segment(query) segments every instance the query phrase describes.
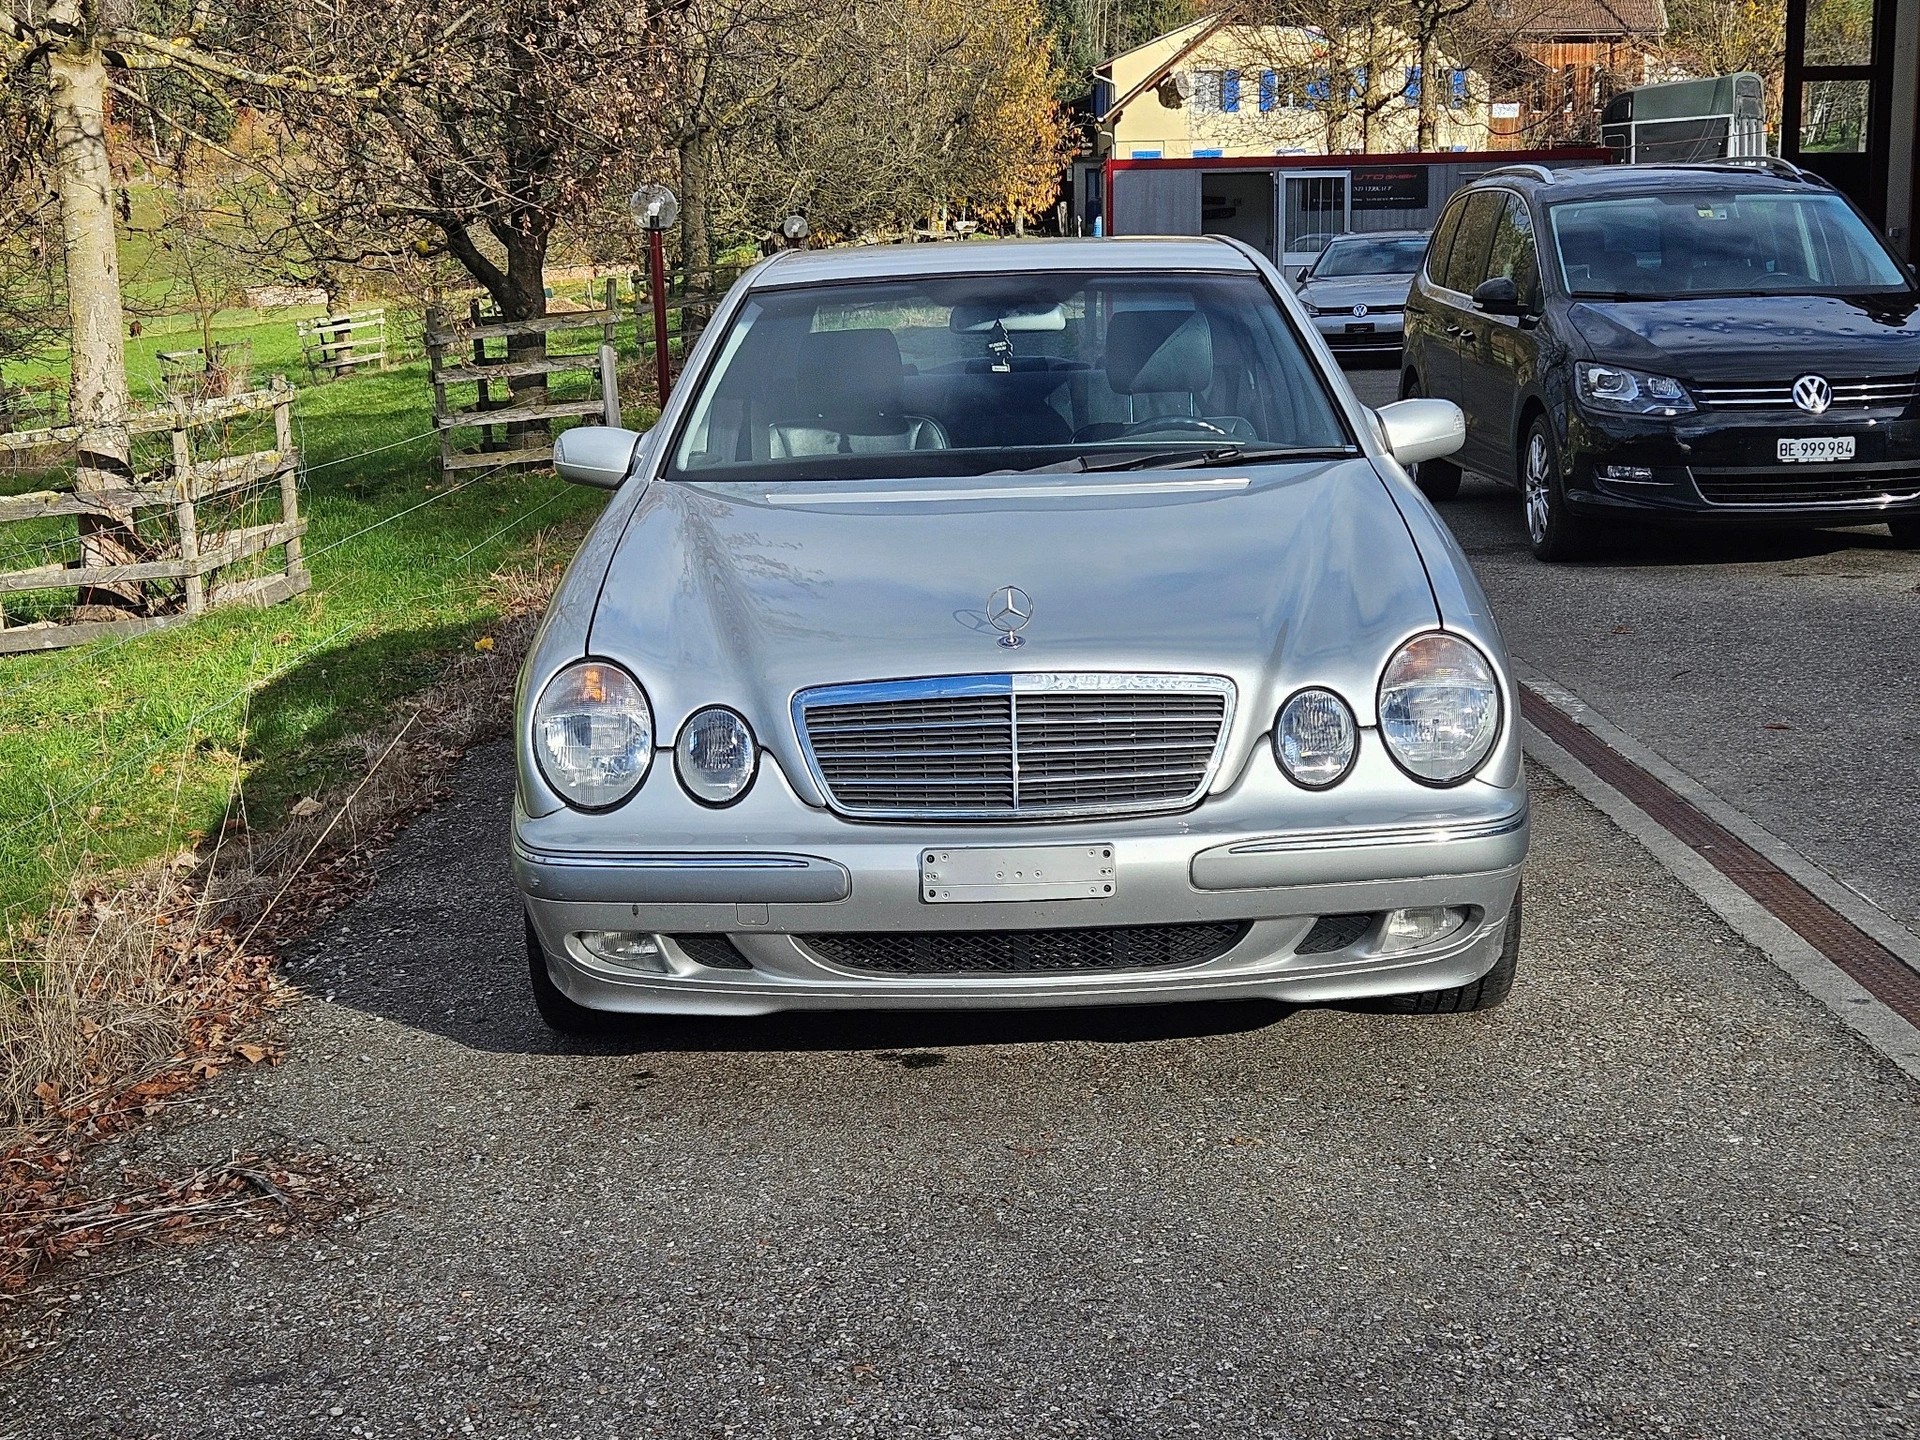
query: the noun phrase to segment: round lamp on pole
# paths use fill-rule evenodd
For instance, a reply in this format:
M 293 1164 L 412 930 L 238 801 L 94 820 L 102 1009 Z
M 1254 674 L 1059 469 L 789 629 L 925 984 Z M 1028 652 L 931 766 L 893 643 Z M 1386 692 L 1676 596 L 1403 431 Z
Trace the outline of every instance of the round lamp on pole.
M 659 400 L 663 409 L 671 386 L 671 370 L 666 338 L 666 304 L 664 274 L 664 233 L 675 226 L 679 217 L 679 203 L 673 192 L 665 186 L 650 183 L 634 193 L 629 204 L 630 213 L 648 237 L 649 286 L 652 294 L 653 332 Z

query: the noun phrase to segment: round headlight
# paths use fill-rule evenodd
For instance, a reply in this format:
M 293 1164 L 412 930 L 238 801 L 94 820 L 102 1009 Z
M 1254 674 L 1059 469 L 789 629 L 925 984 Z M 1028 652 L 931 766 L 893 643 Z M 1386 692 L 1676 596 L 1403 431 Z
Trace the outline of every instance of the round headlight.
M 756 770 L 757 754 L 752 733 L 743 718 L 724 707 L 712 707 L 697 712 L 684 724 L 675 749 L 677 770 L 684 785 L 695 798 L 710 805 L 725 805 L 737 799 L 751 786 Z
M 1324 689 L 1306 689 L 1294 695 L 1283 705 L 1275 726 L 1274 743 L 1277 761 L 1290 779 L 1308 789 L 1323 789 L 1338 783 L 1350 770 L 1357 752 L 1358 730 L 1351 710 L 1340 697 Z
M 618 665 L 592 659 L 570 665 L 550 680 L 533 709 L 533 748 L 544 778 L 569 805 L 585 810 L 606 809 L 623 801 L 634 792 L 646 776 L 653 754 L 654 724 L 650 704 L 637 682 Z
M 1412 777 L 1433 785 L 1452 785 L 1468 778 L 1489 756 L 1499 731 L 1501 706 L 1499 684 L 1490 664 L 1475 646 L 1451 634 L 1429 633 L 1414 637 L 1399 649 L 1387 666 L 1378 691 L 1379 728 L 1390 755 Z

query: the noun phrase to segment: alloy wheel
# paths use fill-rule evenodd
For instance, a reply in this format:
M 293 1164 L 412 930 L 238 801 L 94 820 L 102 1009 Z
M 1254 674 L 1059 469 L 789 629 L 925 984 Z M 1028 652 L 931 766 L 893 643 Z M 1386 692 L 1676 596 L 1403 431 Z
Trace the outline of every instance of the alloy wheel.
M 1537 428 L 1529 437 L 1525 456 L 1524 501 L 1527 526 L 1531 542 L 1538 547 L 1546 541 L 1550 519 L 1551 507 L 1552 461 L 1546 438 Z

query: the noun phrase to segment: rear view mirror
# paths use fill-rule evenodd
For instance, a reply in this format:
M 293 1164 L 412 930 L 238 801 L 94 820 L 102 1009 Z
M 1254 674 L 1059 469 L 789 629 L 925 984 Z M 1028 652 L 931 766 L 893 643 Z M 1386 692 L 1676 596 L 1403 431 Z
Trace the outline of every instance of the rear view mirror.
M 562 433 L 556 440 L 554 448 L 554 468 L 563 479 L 586 486 L 611 490 L 619 488 L 630 472 L 642 435 L 627 429 L 603 426 L 579 426 Z
M 1403 466 L 1443 458 L 1458 451 L 1465 442 L 1465 424 L 1462 410 L 1451 401 L 1429 398 L 1414 398 L 1386 405 L 1376 412 L 1390 452 Z
M 1039 333 L 1064 331 L 1068 322 L 1063 305 L 1055 303 L 1011 306 L 985 305 L 956 305 L 951 312 L 949 330 L 960 333 L 988 333 L 999 327 L 1010 333 Z
M 1473 290 L 1471 298 L 1475 308 L 1494 314 L 1516 314 L 1522 309 L 1515 281 L 1508 277 L 1498 276 L 1484 280 Z

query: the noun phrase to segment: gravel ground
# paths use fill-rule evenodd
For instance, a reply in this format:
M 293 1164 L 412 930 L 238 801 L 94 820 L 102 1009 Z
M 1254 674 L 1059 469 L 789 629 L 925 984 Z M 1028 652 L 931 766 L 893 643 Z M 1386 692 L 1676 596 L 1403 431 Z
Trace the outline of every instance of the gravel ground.
M 1884 528 L 1806 532 L 1644 529 L 1625 536 L 1595 562 L 1542 566 L 1527 551 L 1517 491 L 1470 475 L 1458 500 L 1440 506 L 1484 582 L 1513 652 L 1912 929 L 1920 930 L 1920 871 L 1910 846 L 1914 815 L 1920 814 L 1920 552 L 1895 550 Z M 1397 370 L 1371 367 L 1349 373 L 1362 400 L 1375 405 L 1394 398 Z
M 193 1117 L 143 1141 L 145 1164 L 207 1162 L 238 1148 L 337 1154 L 378 1198 L 354 1221 L 290 1239 L 228 1239 L 111 1260 L 146 1268 L 69 1287 L 79 1294 L 46 1351 L 9 1378 L 13 1434 L 25 1437 L 581 1436 L 1517 1436 L 1920 1436 L 1920 1091 L 1862 1047 L 1574 794 L 1540 774 L 1522 986 L 1501 1012 L 1436 1020 L 1235 1008 L 1007 1019 L 854 1019 L 689 1029 L 667 1048 L 568 1049 L 531 1018 L 502 843 L 509 757 L 494 747 L 468 764 L 453 801 L 404 836 L 374 893 L 294 958 L 315 998 L 294 1011 L 293 1059 L 214 1086 Z

